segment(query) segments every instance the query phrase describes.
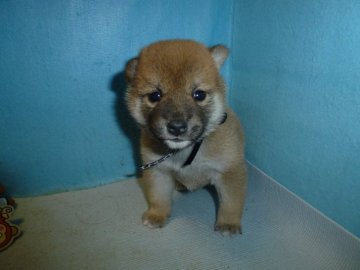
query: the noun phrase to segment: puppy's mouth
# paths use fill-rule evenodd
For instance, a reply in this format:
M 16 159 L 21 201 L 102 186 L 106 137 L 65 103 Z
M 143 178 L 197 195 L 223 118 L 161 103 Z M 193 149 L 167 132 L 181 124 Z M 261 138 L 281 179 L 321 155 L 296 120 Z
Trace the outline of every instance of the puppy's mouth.
M 161 132 L 161 128 L 160 130 L 152 128 L 150 128 L 150 130 L 153 135 L 156 139 L 160 141 L 168 147 L 168 148 L 173 149 L 180 149 L 184 148 L 188 146 L 194 142 L 194 140 L 187 137 L 176 137 L 170 136 Z
M 177 138 L 173 139 L 166 139 L 162 141 L 171 149 L 182 149 L 192 144 L 194 142 L 190 140 L 185 140 Z
M 199 140 L 203 133 L 203 129 L 200 125 L 192 126 L 185 132 L 182 134 L 172 134 L 168 129 L 166 125 L 159 125 L 155 126 L 149 126 L 150 131 L 156 139 L 160 141 L 168 147 L 169 149 L 178 150 L 185 148 L 195 143 Z

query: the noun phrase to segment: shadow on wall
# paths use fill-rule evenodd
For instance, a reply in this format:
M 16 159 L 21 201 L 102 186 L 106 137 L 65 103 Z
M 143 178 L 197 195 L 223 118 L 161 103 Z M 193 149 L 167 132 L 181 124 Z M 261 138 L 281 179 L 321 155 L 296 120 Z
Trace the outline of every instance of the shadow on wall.
M 115 101 L 113 106 L 116 119 L 119 127 L 128 138 L 131 144 L 133 152 L 133 159 L 137 169 L 141 166 L 140 147 L 140 129 L 130 114 L 127 108 L 126 103 L 126 86 L 125 71 L 120 71 L 113 76 L 110 82 L 110 89 L 115 93 L 116 97 Z M 127 177 L 138 177 L 141 171 L 137 170 L 133 175 L 127 175 Z M 119 140 L 121 139 L 119 136 Z
M 5 165 L 5 162 L 1 162 L 0 160 L 0 189 L 1 191 L 1 187 L 6 191 L 3 193 L 0 192 L 0 198 L 9 197 L 14 190 L 14 189 L 10 184 L 16 176 L 10 173 L 3 165 Z

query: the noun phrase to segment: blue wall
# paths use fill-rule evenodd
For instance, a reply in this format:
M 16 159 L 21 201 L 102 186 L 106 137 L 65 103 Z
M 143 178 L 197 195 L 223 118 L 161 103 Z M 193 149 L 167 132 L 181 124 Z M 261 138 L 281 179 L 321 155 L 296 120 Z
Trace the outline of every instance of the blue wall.
M 231 98 L 232 104 L 242 118 L 247 137 L 247 158 L 269 175 L 360 237 L 360 49 L 360 1 L 319 0 L 315 1 L 270 1 L 250 0 L 236 2 L 234 24 Z
M 92 0 L 29 0 L 25 1 L 0 1 L 0 181 L 17 197 L 100 185 L 132 175 L 136 170 L 136 141 L 138 133 L 123 107 L 124 82 L 121 72 L 126 60 L 136 55 L 141 47 L 159 39 L 178 38 L 192 38 L 209 45 L 224 43 L 232 48 L 231 57 L 224 70 L 224 74 L 230 85 L 230 102 L 242 119 L 247 137 L 247 158 L 258 167 L 348 229 L 360 236 L 360 83 L 360 2 L 353 0 L 346 1 L 326 0 L 307 1 L 263 0 L 219 1 L 215 0 L 142 1 Z
M 196 39 L 207 44 L 224 43 L 230 45 L 230 36 L 232 1 L 198 1 L 185 0 L 173 1 L 63 0 L 30 0 L 26 1 L 0 1 L 0 183 L 4 184 L 13 195 L 19 196 L 39 194 L 104 184 L 132 174 L 136 171 L 131 143 L 137 138 L 135 128 L 128 119 L 126 111 L 119 106 L 124 88 L 121 72 L 126 61 L 137 54 L 140 48 L 155 40 L 182 37 Z M 228 77 L 228 67 L 224 74 Z

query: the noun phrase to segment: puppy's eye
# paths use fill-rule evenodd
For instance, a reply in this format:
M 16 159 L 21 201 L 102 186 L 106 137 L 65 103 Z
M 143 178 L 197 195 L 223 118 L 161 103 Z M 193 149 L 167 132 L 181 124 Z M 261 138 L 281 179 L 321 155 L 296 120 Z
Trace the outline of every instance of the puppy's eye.
M 205 91 L 201 90 L 197 89 L 199 90 L 195 90 L 192 95 L 194 100 L 198 101 L 202 101 L 205 100 L 206 96 L 207 95 Z
M 155 103 L 160 101 L 162 96 L 161 91 L 159 90 L 157 90 L 153 92 L 149 94 L 148 93 L 148 98 L 150 102 Z

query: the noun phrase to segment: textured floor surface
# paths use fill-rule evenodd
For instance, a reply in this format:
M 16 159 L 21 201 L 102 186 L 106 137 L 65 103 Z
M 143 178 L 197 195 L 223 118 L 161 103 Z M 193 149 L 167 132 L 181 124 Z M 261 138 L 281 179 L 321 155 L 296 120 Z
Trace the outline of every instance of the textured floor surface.
M 215 204 L 207 189 L 185 194 L 175 194 L 173 213 L 168 225 L 164 229 L 151 230 L 141 226 L 140 217 L 146 206 L 142 194 L 135 180 L 125 181 L 93 189 L 33 198 L 17 199 L 18 206 L 12 219 L 23 219 L 20 224 L 23 234 L 11 247 L 0 254 L 0 269 L 27 269 L 172 269 L 288 269 L 325 270 L 338 269 L 360 269 L 360 240 L 346 232 L 277 184 L 250 166 L 249 171 L 249 185 L 247 201 L 243 222 L 243 235 L 230 238 L 224 237 L 212 230 L 215 219 Z

